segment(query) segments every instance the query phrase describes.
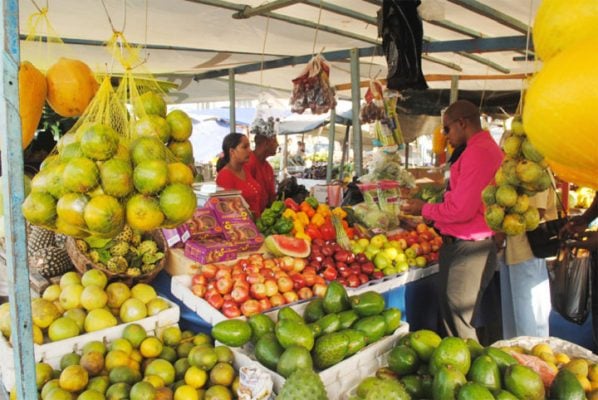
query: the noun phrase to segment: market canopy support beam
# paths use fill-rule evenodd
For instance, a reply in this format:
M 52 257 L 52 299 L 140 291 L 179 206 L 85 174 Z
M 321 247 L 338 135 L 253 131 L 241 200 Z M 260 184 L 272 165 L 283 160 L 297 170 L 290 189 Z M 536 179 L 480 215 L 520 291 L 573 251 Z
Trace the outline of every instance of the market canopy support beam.
M 2 149 L 2 167 L 4 178 L 4 202 L 6 257 L 12 333 L 12 343 L 16 384 L 16 396 L 20 399 L 36 399 L 38 394 L 36 385 L 32 328 L 31 303 L 27 262 L 25 223 L 21 209 L 24 198 L 24 177 L 21 123 L 19 115 L 18 78 L 18 67 L 20 60 L 19 37 L 19 0 L 0 0 L 0 20 L 2 25 L 0 42 L 3 46 L 0 67 L 2 82 L 0 86 L 0 145 Z M 11 361 L 6 359 L 1 361 L 7 363 Z
M 470 53 L 475 52 L 495 52 L 520 50 L 526 48 L 526 36 L 510 36 L 508 37 L 468 39 L 460 40 L 431 42 L 423 44 L 423 53 L 448 52 L 453 52 L 462 51 Z M 286 57 L 280 59 L 267 61 L 263 63 L 259 62 L 245 65 L 233 68 L 236 74 L 240 74 L 283 67 L 293 65 L 298 65 L 307 63 L 313 56 L 313 54 Z M 325 52 L 321 54 L 329 61 L 347 60 L 350 56 L 350 50 L 338 50 L 336 51 Z M 220 69 L 194 75 L 194 80 L 211 79 L 227 76 L 229 69 Z M 374 46 L 359 49 L 359 57 L 370 57 L 377 54 L 384 54 L 380 46 Z M 204 0 L 192 0 L 195 1 L 206 1 Z
M 275 0 L 277 1 L 272 1 L 257 7 L 246 6 L 243 10 L 233 14 L 233 18 L 238 19 L 244 19 L 249 18 L 256 15 L 260 15 L 277 9 L 282 8 L 301 2 L 301 0 Z
M 354 48 L 350 50 L 351 58 L 351 80 L 352 86 L 351 90 L 352 94 L 352 117 L 353 137 L 354 145 L 353 150 L 354 170 L 355 176 L 360 177 L 362 174 L 362 143 L 360 117 L 360 97 L 361 93 L 360 86 L 360 76 L 359 53 L 359 49 Z
M 529 28 L 528 25 L 496 9 L 486 5 L 476 0 L 447 0 L 452 3 L 453 3 L 492 20 L 519 32 L 522 33 L 527 34 Z
M 333 160 L 335 143 L 335 125 L 336 115 L 335 108 L 331 108 L 330 113 L 330 119 L 328 137 L 328 155 L 326 175 L 326 182 L 330 183 L 332 179 Z

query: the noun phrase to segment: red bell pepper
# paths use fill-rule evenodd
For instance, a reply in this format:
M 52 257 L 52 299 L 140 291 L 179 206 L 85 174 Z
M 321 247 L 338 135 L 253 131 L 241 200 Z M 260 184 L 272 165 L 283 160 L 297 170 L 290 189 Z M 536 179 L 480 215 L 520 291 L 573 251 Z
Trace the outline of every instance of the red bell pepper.
M 309 224 L 305 229 L 305 233 L 313 239 L 323 239 L 322 234 L 317 226 L 313 224 Z
M 328 218 L 327 218 L 325 223 L 320 227 L 320 230 L 322 237 L 323 240 L 335 240 L 336 238 L 336 231 L 330 219 Z
M 299 212 L 300 210 L 300 206 L 291 198 L 286 198 L 284 201 L 284 203 L 286 207 L 291 209 L 296 212 Z

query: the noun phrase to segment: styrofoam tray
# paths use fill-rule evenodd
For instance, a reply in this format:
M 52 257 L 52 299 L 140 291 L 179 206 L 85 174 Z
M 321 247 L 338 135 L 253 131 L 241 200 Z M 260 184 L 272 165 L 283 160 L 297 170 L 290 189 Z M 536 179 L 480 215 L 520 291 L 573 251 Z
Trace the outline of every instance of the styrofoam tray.
M 360 383 L 362 379 L 372 374 L 379 368 L 386 365 L 387 355 L 392 349 L 401 337 L 408 333 L 409 329 L 408 323 L 403 322 L 397 330 L 391 335 L 387 336 L 376 342 L 369 345 L 350 357 L 331 367 L 319 372 L 320 377 L 325 386 L 329 399 L 340 399 L 342 395 Z M 271 374 L 274 384 L 274 391 L 279 392 L 284 384 L 285 378 L 275 372 L 268 369 L 255 360 L 254 355 L 248 353 L 246 349 L 232 348 L 236 358 L 240 366 L 256 366 Z
M 134 322 L 120 324 L 116 326 L 94 332 L 84 334 L 59 341 L 47 343 L 40 345 L 34 344 L 34 354 L 35 362 L 46 362 L 55 368 L 59 367 L 60 359 L 67 353 L 80 351 L 86 343 L 93 341 L 109 341 L 121 337 L 125 327 L 132 323 L 140 324 L 147 331 L 154 331 L 157 329 L 178 323 L 180 316 L 180 310 L 177 304 L 163 298 L 171 307 L 155 315 Z M 5 388 L 9 391 L 14 386 L 15 380 L 13 349 L 9 342 L 0 333 L 0 358 L 2 361 L 0 364 L 0 370 Z
M 172 277 L 171 284 L 171 292 L 173 296 L 182 301 L 184 305 L 188 307 L 196 313 L 201 318 L 212 326 L 219 322 L 230 319 L 213 307 L 205 300 L 195 295 L 190 289 L 192 277 L 191 275 L 178 275 Z M 269 316 L 275 315 L 280 308 L 289 306 L 296 310 L 305 306 L 312 299 L 308 299 L 272 308 L 263 313 Z M 239 319 L 246 320 L 243 315 L 233 319 Z
M 353 295 L 360 294 L 367 291 L 374 291 L 380 293 L 384 293 L 391 290 L 434 274 L 438 272 L 439 268 L 438 264 L 434 264 L 423 268 L 410 268 L 407 272 L 400 274 L 386 276 L 383 278 L 377 280 L 373 280 L 362 285 L 356 288 L 351 288 L 347 287 L 346 289 L 349 295 Z
M 594 363 L 598 363 L 598 356 L 587 349 L 578 345 L 562 339 L 554 337 L 543 337 L 521 336 L 513 339 L 497 341 L 490 346 L 495 347 L 503 347 L 520 346 L 529 350 L 534 346 L 541 343 L 546 343 L 556 352 L 561 352 L 566 354 L 571 357 L 588 359 Z

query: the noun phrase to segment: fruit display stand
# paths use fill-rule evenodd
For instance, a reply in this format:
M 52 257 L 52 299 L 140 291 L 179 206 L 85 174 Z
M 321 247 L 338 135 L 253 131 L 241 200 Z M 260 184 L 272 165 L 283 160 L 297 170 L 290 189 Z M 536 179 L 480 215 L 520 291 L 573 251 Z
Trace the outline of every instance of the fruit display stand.
M 498 341 L 490 346 L 499 348 L 506 347 L 519 346 L 525 349 L 530 349 L 536 345 L 541 344 L 547 344 L 556 352 L 564 353 L 573 358 L 581 358 L 586 359 L 594 363 L 598 363 L 598 356 L 587 349 L 578 345 L 562 339 L 554 337 L 543 337 L 522 336 L 511 339 Z
M 400 274 L 386 276 L 380 279 L 370 281 L 356 288 L 347 288 L 348 295 L 356 295 L 368 291 L 375 291 L 379 293 L 384 293 L 418 280 L 425 278 L 437 273 L 439 269 L 438 264 L 433 264 L 423 268 L 410 268 L 407 272 Z
M 75 352 L 81 349 L 85 343 L 96 340 L 101 341 L 109 341 L 121 337 L 124 330 L 129 323 L 124 323 L 116 326 L 58 341 L 46 343 L 40 345 L 34 344 L 34 354 L 35 362 L 45 362 L 56 368 L 59 366 L 60 360 L 63 355 L 69 352 Z M 166 299 L 162 299 L 168 303 L 170 307 L 152 316 L 133 322 L 142 326 L 145 330 L 149 332 L 178 323 L 180 316 L 180 309 L 176 304 Z M 4 360 L 0 365 L 0 370 L 4 387 L 9 390 L 15 385 L 15 371 L 13 361 L 13 349 L 11 345 L 4 336 L 0 334 L 0 359 Z
M 403 322 L 397 330 L 391 335 L 387 336 L 376 342 L 369 345 L 350 357 L 333 366 L 319 372 L 320 377 L 325 386 L 329 399 L 339 399 L 359 383 L 363 377 L 373 374 L 379 368 L 386 365 L 386 358 L 388 353 L 392 350 L 399 339 L 409 332 L 409 325 Z M 275 372 L 268 369 L 255 360 L 251 352 L 246 348 L 234 349 L 235 359 L 239 366 L 258 367 L 271 374 L 274 385 L 274 389 L 278 394 L 285 382 L 285 378 Z

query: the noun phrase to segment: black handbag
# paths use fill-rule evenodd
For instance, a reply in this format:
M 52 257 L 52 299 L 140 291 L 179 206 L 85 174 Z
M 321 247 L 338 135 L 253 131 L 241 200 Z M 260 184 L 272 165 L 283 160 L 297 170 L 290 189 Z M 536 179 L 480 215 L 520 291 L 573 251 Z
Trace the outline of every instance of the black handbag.
M 547 267 L 550 287 L 551 299 L 552 308 L 567 320 L 580 325 L 584 323 L 588 316 L 591 306 L 590 285 L 591 287 L 592 261 L 592 255 L 588 251 L 562 247 L 559 251 L 558 256 L 554 261 L 547 263 Z
M 527 238 L 534 256 L 537 258 L 547 258 L 554 257 L 557 255 L 561 242 L 559 236 L 559 232 L 568 221 L 567 217 L 562 217 L 560 218 L 540 223 L 536 229 L 527 232 Z

